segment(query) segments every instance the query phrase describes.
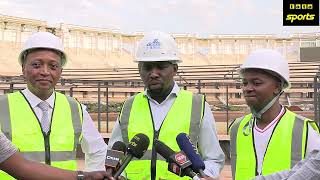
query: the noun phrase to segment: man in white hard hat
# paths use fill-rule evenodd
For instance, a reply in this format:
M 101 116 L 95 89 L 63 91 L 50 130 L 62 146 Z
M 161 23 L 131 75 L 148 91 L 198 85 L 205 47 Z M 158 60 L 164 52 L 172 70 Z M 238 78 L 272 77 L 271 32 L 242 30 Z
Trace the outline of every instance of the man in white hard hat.
M 108 178 L 108 179 L 112 180 L 111 174 L 107 174 L 107 172 L 103 171 L 84 172 L 76 171 L 65 170 L 57 168 L 52 167 L 38 162 L 25 159 L 18 150 L 5 136 L 1 131 L 0 134 L 0 169 L 3 170 L 14 177 L 18 179 L 39 180 L 77 180 L 79 172 L 83 174 L 83 180 L 104 180 L 104 178 Z
M 56 36 L 47 32 L 39 32 L 33 34 L 24 44 L 19 57 L 19 62 L 22 67 L 22 72 L 27 84 L 27 88 L 21 91 L 10 93 L 0 97 L 1 113 L 0 122 L 1 126 L 1 130 L 14 145 L 18 148 L 25 158 L 41 162 L 64 169 L 77 170 L 76 155 L 77 144 L 81 144 L 82 149 L 85 154 L 85 171 L 101 170 L 105 170 L 104 163 L 107 147 L 98 131 L 95 127 L 85 107 L 73 98 L 55 91 L 54 89 L 61 75 L 63 67 L 67 61 L 67 57 L 64 51 L 62 41 Z M 0 179 L 10 179 L 10 176 L 1 171 Z
M 230 129 L 231 147 L 231 160 L 233 179 L 240 180 L 244 180 L 251 179 L 258 175 L 266 175 L 281 171 L 290 169 L 301 160 L 304 159 L 305 155 L 316 149 L 320 150 L 320 143 L 319 130 L 315 122 L 292 112 L 279 103 L 279 98 L 286 88 L 290 88 L 289 71 L 288 62 L 279 52 L 269 49 L 261 49 L 250 53 L 239 70 L 240 76 L 242 78 L 243 94 L 247 104 L 250 107 L 251 113 L 235 120 Z
M 150 145 L 141 160 L 133 159 L 126 168 L 125 172 L 128 179 L 181 179 L 178 176 L 168 171 L 168 164 L 165 159 L 155 152 L 154 140 L 157 139 L 164 143 L 176 152 L 180 151 L 176 141 L 176 136 L 180 133 L 184 132 L 190 136 L 191 140 L 196 146 L 204 161 L 205 165 L 204 173 L 208 176 L 206 179 L 212 179 L 218 177 L 221 170 L 224 164 L 224 155 L 219 144 L 215 128 L 215 122 L 211 111 L 203 95 L 197 94 L 180 89 L 174 79 L 178 69 L 178 65 L 181 61 L 176 43 L 172 36 L 161 32 L 152 32 L 144 36 L 139 42 L 135 60 L 138 64 L 140 76 L 145 86 L 145 91 L 131 97 L 125 102 L 118 120 L 115 125 L 108 145 L 110 149 L 115 141 L 121 141 L 128 143 L 135 134 L 140 133 L 146 134 L 150 140 Z

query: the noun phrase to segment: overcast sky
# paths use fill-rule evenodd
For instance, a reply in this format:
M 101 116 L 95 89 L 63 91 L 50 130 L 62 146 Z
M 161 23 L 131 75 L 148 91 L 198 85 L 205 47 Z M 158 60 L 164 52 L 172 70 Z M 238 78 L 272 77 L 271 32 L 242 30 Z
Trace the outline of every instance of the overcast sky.
M 320 32 L 320 26 L 310 27 L 286 27 L 282 26 L 282 0 L 130 0 L 33 0 L 0 0 L 0 14 L 14 16 L 29 18 L 47 21 L 49 25 L 55 25 L 59 23 L 73 24 L 84 26 L 112 29 L 118 29 L 124 33 L 133 33 L 139 31 L 145 31 L 158 30 L 170 33 L 187 33 L 203 37 L 216 34 L 289 34 L 293 32 Z

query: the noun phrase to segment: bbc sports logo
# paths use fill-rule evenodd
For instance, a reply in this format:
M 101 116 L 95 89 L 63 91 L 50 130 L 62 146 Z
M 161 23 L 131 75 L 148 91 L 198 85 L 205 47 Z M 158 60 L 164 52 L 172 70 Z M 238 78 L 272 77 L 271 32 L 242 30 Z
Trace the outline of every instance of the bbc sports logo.
M 286 26 L 319 26 L 319 0 L 283 0 L 283 25 Z

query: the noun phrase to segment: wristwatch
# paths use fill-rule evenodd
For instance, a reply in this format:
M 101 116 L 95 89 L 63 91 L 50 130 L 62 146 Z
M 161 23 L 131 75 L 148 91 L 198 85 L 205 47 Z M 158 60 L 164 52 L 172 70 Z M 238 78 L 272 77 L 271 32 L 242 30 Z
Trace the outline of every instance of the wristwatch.
M 83 171 L 77 171 L 77 180 L 84 180 L 84 175 Z

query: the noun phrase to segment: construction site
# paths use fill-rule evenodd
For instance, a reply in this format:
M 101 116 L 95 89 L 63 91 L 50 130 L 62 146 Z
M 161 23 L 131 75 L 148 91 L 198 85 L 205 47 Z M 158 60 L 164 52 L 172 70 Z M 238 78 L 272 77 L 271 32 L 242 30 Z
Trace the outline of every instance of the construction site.
M 143 37 L 144 32 L 137 32 L 133 34 L 123 34 L 118 30 L 93 28 L 61 23 L 58 27 L 49 26 L 45 21 L 0 15 L 0 95 L 24 89 L 26 88 L 26 83 L 22 75 L 20 66 L 17 59 L 22 45 L 32 33 L 42 31 L 51 32 L 62 39 L 69 61 L 64 69 L 60 80 L 55 90 L 75 98 L 86 106 L 96 126 L 107 142 L 124 101 L 128 98 L 144 90 L 144 85 L 140 78 L 137 65 L 133 62 L 138 41 Z M 319 125 L 320 88 L 319 84 L 320 78 L 319 70 L 320 60 L 320 32 L 304 34 L 291 34 L 285 37 L 274 34 L 230 35 L 212 35 L 204 39 L 188 34 L 172 34 L 177 42 L 183 62 L 179 66 L 175 80 L 181 88 L 197 93 L 204 94 L 211 108 L 214 117 L 219 140 L 228 160 L 230 156 L 228 128 L 231 122 L 236 118 L 250 112 L 246 104 L 242 93 L 241 82 L 238 72 L 239 66 L 243 63 L 244 59 L 251 51 L 262 48 L 269 48 L 278 50 L 289 61 L 291 88 L 285 91 L 280 99 L 281 103 L 291 110 L 303 116 L 316 120 Z M 224 179 L 232 179 L 229 165 L 223 173 Z

